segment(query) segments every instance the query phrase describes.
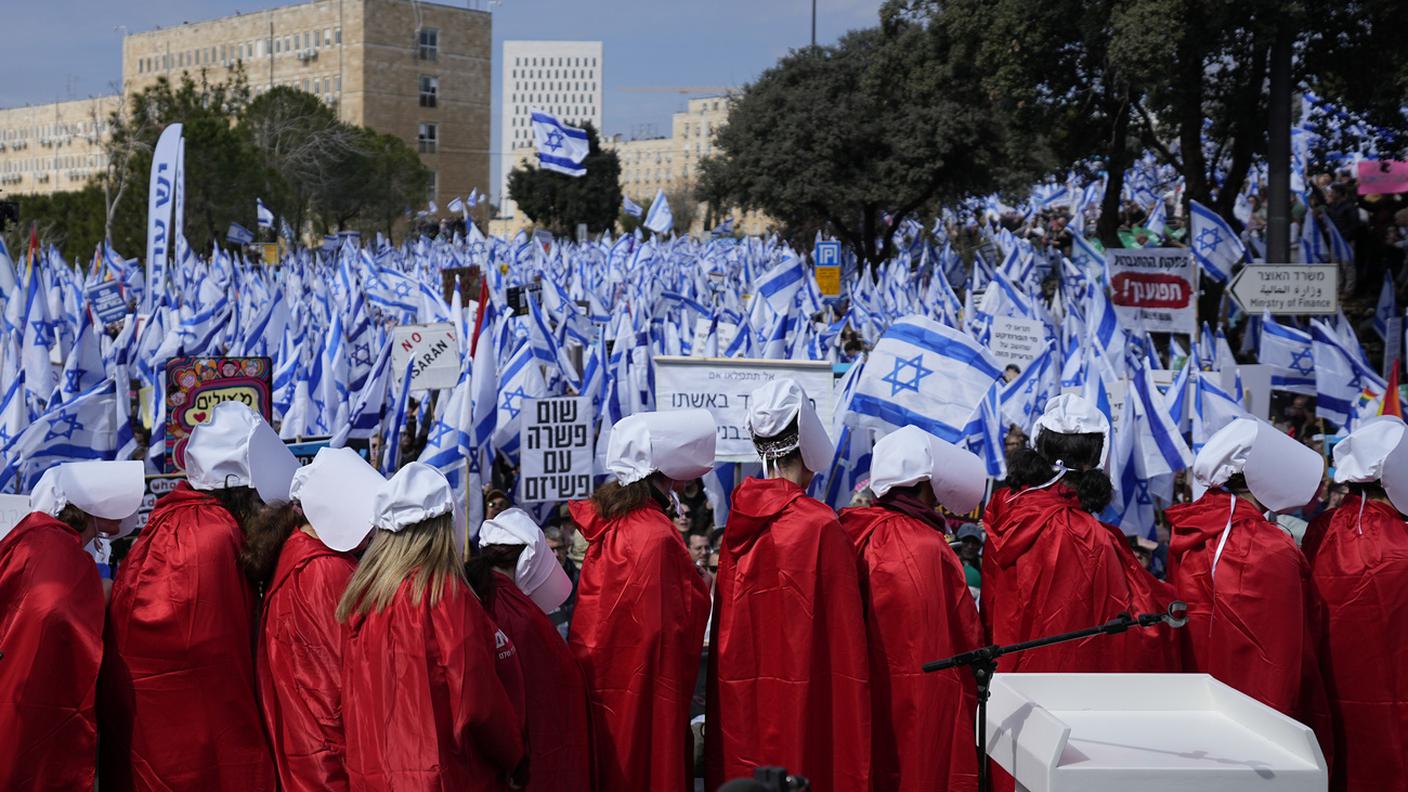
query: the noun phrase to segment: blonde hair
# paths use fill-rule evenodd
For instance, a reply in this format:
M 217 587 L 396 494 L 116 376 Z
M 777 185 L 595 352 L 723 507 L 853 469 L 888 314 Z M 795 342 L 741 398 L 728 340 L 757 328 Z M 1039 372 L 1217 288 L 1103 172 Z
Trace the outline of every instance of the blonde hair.
M 370 545 L 349 582 L 336 610 L 337 621 L 345 623 L 352 616 L 378 612 L 388 605 L 406 578 L 412 578 L 411 594 L 413 603 L 419 605 L 428 588 L 431 605 L 437 604 L 452 579 L 465 581 L 461 550 L 455 541 L 452 514 L 447 513 L 407 527 L 397 532 L 377 530 Z

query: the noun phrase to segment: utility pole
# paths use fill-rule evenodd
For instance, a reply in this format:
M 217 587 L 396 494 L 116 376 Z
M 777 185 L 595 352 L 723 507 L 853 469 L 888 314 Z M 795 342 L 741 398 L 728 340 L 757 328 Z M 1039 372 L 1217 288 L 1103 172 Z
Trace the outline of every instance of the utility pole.
M 1266 262 L 1271 263 L 1286 263 L 1290 261 L 1290 153 L 1292 30 L 1290 23 L 1283 18 L 1278 24 L 1270 55 L 1269 78 L 1268 161 Z
M 812 0 L 811 17 L 811 45 L 814 49 L 817 43 L 816 36 L 816 0 Z

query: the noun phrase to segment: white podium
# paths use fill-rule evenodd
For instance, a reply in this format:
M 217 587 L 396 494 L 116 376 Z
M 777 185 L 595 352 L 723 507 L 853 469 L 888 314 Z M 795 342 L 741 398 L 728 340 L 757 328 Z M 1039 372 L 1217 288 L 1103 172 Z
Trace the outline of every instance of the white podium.
M 1203 674 L 997 674 L 993 678 L 987 722 L 989 756 L 1017 779 L 1017 789 L 1033 792 L 1188 792 L 1244 792 L 1248 790 L 1324 792 L 1329 784 L 1325 760 L 1312 729 Z

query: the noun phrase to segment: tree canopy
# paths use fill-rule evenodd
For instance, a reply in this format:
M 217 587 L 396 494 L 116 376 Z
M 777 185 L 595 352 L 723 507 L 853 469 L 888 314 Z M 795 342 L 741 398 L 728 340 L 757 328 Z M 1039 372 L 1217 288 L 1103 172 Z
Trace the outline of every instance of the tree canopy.
M 585 224 L 591 233 L 599 233 L 611 228 L 617 219 L 622 200 L 619 182 L 620 164 L 616 152 L 601 149 L 597 131 L 590 123 L 583 127 L 588 137 L 589 152 L 583 162 L 587 174 L 578 177 L 532 167 L 515 167 L 508 176 L 508 189 L 510 197 L 535 224 L 556 234 L 569 235 L 575 233 L 577 224 Z

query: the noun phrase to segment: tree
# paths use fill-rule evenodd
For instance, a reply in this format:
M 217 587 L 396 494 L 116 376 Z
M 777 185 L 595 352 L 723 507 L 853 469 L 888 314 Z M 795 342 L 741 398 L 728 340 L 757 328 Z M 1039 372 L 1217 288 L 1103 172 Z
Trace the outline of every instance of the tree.
M 13 226 L 6 243 L 18 264 L 20 254 L 27 250 L 31 226 L 35 228 L 40 239 L 57 247 L 64 258 L 72 264 L 86 266 L 90 264 L 95 251 L 105 238 L 104 190 L 93 182 L 79 190 L 40 195 L 22 195 L 17 197 L 21 221 Z
M 790 235 L 806 244 L 805 231 L 825 225 L 873 265 L 890 257 L 894 246 L 889 229 L 931 204 L 995 190 L 1029 169 L 1024 160 L 1006 157 L 1004 129 L 993 122 L 984 97 L 974 93 L 972 84 L 951 79 L 958 72 L 943 60 L 940 40 L 927 34 L 921 23 L 895 16 L 886 27 L 850 32 L 835 45 L 791 52 L 742 92 L 715 142 L 720 155 L 703 161 L 700 194 L 746 209 L 757 209 L 778 220 Z
M 558 235 L 573 235 L 578 224 L 585 224 L 591 233 L 599 233 L 611 228 L 616 221 L 622 201 L 619 182 L 620 164 L 616 152 L 601 149 L 597 132 L 590 123 L 583 127 L 588 137 L 589 151 L 583 163 L 587 174 L 577 177 L 535 168 L 516 166 L 508 176 L 509 195 L 522 211 L 536 224 Z

